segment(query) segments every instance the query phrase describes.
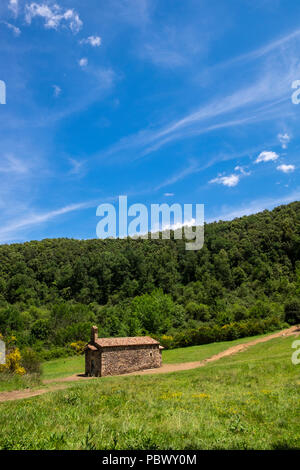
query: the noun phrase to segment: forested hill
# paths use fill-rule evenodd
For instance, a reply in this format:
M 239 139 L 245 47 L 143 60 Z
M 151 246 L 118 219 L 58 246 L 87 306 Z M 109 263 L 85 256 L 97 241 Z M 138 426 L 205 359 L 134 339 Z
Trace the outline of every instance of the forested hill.
M 295 311 L 300 285 L 300 201 L 232 221 L 206 224 L 204 247 L 198 251 L 186 251 L 184 240 L 96 240 L 48 239 L 26 243 L 0 246 L 0 332 L 7 334 L 16 331 L 20 342 L 26 344 L 47 344 L 52 341 L 56 346 L 63 346 L 67 341 L 86 339 L 91 322 L 98 322 L 101 335 L 171 334 L 178 330 L 196 329 L 206 324 L 223 326 L 231 323 L 257 318 L 277 317 L 284 320 L 284 305 L 288 302 L 293 303 Z

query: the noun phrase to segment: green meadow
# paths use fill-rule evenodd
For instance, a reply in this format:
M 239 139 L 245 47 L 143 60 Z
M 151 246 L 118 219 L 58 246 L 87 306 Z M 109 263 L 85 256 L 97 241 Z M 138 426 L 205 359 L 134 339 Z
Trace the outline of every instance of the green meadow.
M 132 376 L 101 378 L 91 381 L 76 383 L 65 390 L 52 392 L 42 396 L 24 400 L 0 404 L 0 449 L 189 449 L 300 449 L 300 366 L 292 365 L 291 358 L 293 337 L 276 339 L 252 347 L 241 353 L 215 362 L 198 369 L 160 375 Z M 201 359 L 200 354 L 195 358 L 195 348 L 187 348 L 183 351 L 177 350 L 178 357 L 185 352 L 186 361 Z M 183 362 L 175 359 L 176 351 L 165 351 L 165 361 Z M 55 367 L 49 364 L 44 367 L 44 377 L 53 377 Z M 76 361 L 83 358 L 72 358 L 72 371 L 76 371 Z M 59 373 L 64 374 L 65 365 L 61 360 Z
M 0 392 L 26 389 L 30 388 L 30 389 L 42 384 L 41 378 L 36 375 L 29 375 L 21 376 L 10 374 L 0 373 Z
M 42 380 L 53 380 L 77 374 L 84 373 L 84 356 L 72 356 L 65 358 L 60 358 L 42 363 L 42 375 L 40 378 L 36 376 L 27 376 L 5 375 L 1 374 L 0 379 L 0 392 L 4 391 L 8 391 L 39 387 L 40 388 L 42 384 Z M 251 341 L 257 337 L 249 337 L 231 341 L 213 343 L 205 345 L 189 347 L 163 351 L 163 363 L 167 364 L 200 361 L 224 350 L 233 345 Z
M 233 341 L 219 342 L 204 345 L 173 349 L 174 350 L 164 350 L 162 354 L 163 364 L 169 364 L 200 361 L 220 352 L 232 346 L 248 342 L 260 337 L 268 336 L 268 334 L 265 335 L 255 336 L 239 339 Z M 62 358 L 45 362 L 42 367 L 42 377 L 46 380 L 51 380 L 76 374 L 84 373 L 84 356 L 72 356 L 74 357 Z
M 65 358 L 60 358 L 42 363 L 42 376 L 40 377 L 33 375 L 18 376 L 9 374 L 8 375 L 0 374 L 0 392 L 18 390 L 32 388 L 41 388 L 43 380 L 56 381 L 54 380 L 84 372 L 84 356 L 73 356 Z M 244 338 L 233 341 L 219 342 L 205 345 L 189 347 L 163 351 L 163 363 L 167 364 L 182 363 L 187 362 L 200 361 L 220 352 L 232 346 L 250 341 L 256 338 L 262 337 L 268 335 L 261 335 L 259 336 Z

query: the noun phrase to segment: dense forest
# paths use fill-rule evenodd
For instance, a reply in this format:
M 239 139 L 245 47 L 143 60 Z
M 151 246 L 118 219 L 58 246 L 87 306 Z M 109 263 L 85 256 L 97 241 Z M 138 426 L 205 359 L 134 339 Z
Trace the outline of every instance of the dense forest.
M 6 337 L 14 337 L 19 347 L 30 346 L 46 358 L 67 354 L 71 343 L 89 340 L 90 325 L 97 324 L 101 336 L 131 336 L 149 334 L 159 338 L 165 346 L 170 347 L 227 339 L 260 333 L 281 327 L 286 322 L 291 324 L 300 322 L 300 201 L 228 222 L 221 221 L 205 225 L 205 246 L 199 251 L 185 251 L 185 240 L 135 240 L 131 239 L 101 240 L 49 239 L 25 243 L 0 246 L 0 332 Z

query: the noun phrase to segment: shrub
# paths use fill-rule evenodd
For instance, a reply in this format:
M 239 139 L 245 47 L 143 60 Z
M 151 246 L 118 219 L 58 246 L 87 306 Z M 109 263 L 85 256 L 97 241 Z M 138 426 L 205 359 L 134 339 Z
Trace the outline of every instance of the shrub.
M 38 355 L 35 351 L 30 348 L 27 348 L 22 351 L 21 365 L 25 368 L 25 370 L 29 373 L 41 374 L 41 367 L 40 360 Z
M 265 319 L 250 320 L 238 322 L 232 322 L 224 325 L 208 324 L 196 329 L 189 329 L 175 333 L 173 336 L 173 341 L 169 343 L 164 339 L 168 336 L 161 336 L 160 339 L 161 344 L 167 349 L 206 344 L 214 342 L 225 341 L 229 341 L 240 338 L 262 334 L 281 328 L 283 326 L 278 317 L 275 316 Z
M 46 349 L 39 351 L 39 356 L 41 360 L 48 361 L 55 359 L 66 357 L 70 356 L 70 349 L 69 349 L 65 347 L 53 347 L 50 349 Z
M 266 318 L 270 317 L 275 313 L 276 309 L 272 303 L 260 300 L 258 300 L 250 309 L 249 313 L 249 317 L 252 318 Z
M 70 344 L 71 349 L 78 355 L 83 354 L 86 343 L 87 342 L 82 341 L 78 341 Z
M 296 299 L 294 299 L 289 302 L 285 304 L 284 310 L 285 316 L 285 321 L 292 325 L 295 325 L 300 323 L 300 300 Z
M 162 346 L 167 349 L 173 349 L 174 347 L 174 337 L 170 335 L 162 335 L 159 340 Z
M 63 328 L 58 328 L 54 335 L 54 341 L 57 346 L 63 346 L 68 343 L 72 341 L 82 341 L 87 342 L 90 336 L 91 323 L 87 322 L 79 322 L 77 323 L 71 324 Z
M 6 360 L 5 364 L 0 365 L 0 372 L 7 372 L 14 373 L 18 375 L 24 375 L 26 372 L 25 368 L 21 366 L 21 354 L 18 348 L 15 348 L 13 351 L 9 352 L 6 356 Z
M 50 333 L 50 328 L 48 320 L 42 319 L 37 319 L 32 326 L 31 331 L 32 334 L 34 338 L 42 340 L 46 340 Z
M 186 311 L 189 317 L 199 321 L 209 321 L 211 316 L 210 315 L 210 311 L 208 306 L 204 304 L 198 304 L 194 302 L 190 301 L 186 306 Z
M 242 305 L 235 303 L 231 308 L 232 313 L 235 321 L 239 321 L 246 320 L 248 316 L 248 312 L 246 307 Z

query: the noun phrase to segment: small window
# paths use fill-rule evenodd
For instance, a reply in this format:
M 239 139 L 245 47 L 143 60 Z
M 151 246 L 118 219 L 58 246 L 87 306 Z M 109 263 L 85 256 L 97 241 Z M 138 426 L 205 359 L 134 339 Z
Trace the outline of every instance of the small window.
M 153 356 L 153 352 L 151 350 L 150 355 L 151 358 Z

